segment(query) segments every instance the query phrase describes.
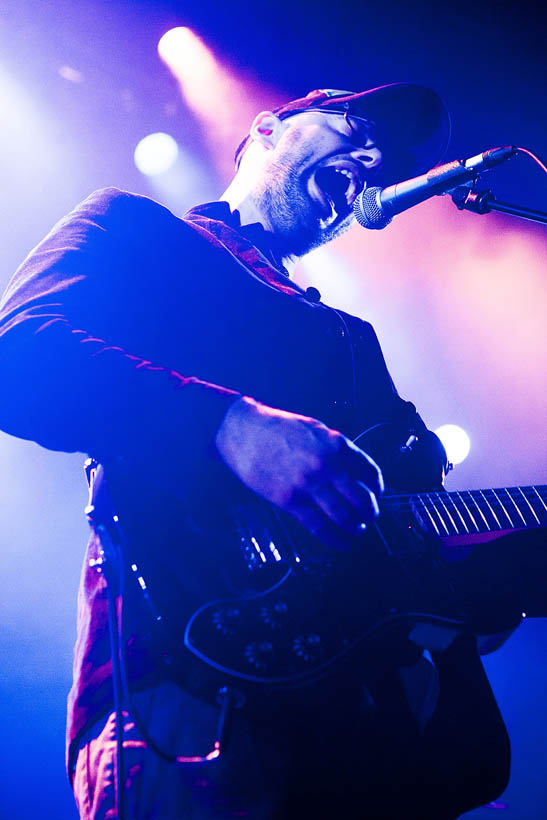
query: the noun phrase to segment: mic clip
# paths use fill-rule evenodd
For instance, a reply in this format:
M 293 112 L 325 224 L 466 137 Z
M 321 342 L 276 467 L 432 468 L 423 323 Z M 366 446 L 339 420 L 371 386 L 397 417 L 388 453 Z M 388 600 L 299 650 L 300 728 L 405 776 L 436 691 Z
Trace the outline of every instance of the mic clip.
M 491 212 L 490 203 L 493 197 L 491 190 L 478 191 L 474 190 L 475 182 L 467 184 L 461 185 L 447 192 L 451 195 L 452 200 L 459 210 L 468 210 L 480 214 L 485 214 Z

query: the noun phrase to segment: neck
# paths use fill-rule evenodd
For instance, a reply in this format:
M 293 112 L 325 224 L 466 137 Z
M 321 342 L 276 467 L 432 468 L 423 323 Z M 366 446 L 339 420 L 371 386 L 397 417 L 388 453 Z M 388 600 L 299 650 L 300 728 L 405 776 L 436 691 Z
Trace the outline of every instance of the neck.
M 271 224 L 267 217 L 257 206 L 246 185 L 241 182 L 236 175 L 229 186 L 220 198 L 228 203 L 232 212 L 238 210 L 242 227 L 257 223 L 261 224 L 271 241 L 271 247 L 275 249 L 278 245 L 277 236 L 273 229 Z M 287 253 L 280 253 L 280 262 L 291 275 L 298 261 L 298 256 Z

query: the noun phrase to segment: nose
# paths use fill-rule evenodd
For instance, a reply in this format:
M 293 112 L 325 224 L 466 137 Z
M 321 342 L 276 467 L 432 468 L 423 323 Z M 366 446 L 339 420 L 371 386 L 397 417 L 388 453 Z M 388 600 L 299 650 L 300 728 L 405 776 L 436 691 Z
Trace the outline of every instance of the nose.
M 360 147 L 351 152 L 351 156 L 367 168 L 367 170 L 375 170 L 382 164 L 382 152 L 378 147 L 374 146 L 368 147 Z

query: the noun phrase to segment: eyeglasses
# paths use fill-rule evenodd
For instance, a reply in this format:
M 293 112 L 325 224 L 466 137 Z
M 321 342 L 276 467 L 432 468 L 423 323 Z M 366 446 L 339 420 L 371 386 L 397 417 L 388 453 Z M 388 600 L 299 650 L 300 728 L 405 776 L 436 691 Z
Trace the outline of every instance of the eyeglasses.
M 295 114 L 315 111 L 324 114 L 334 114 L 338 116 L 343 116 L 351 131 L 351 141 L 358 147 L 371 147 L 376 145 L 376 123 L 372 121 L 351 112 L 349 103 L 345 103 L 337 107 L 322 108 L 318 106 L 298 109 L 293 109 L 280 117 L 286 119 Z
M 278 115 L 282 120 L 286 119 L 298 113 L 305 113 L 309 111 L 316 111 L 323 114 L 331 114 L 342 115 L 350 128 L 351 134 L 348 138 L 357 147 L 371 147 L 376 146 L 376 137 L 375 132 L 376 126 L 375 122 L 350 112 L 350 106 L 348 102 L 334 107 L 324 108 L 318 106 L 294 109 Z M 237 169 L 250 138 L 248 134 L 237 147 L 234 158 Z

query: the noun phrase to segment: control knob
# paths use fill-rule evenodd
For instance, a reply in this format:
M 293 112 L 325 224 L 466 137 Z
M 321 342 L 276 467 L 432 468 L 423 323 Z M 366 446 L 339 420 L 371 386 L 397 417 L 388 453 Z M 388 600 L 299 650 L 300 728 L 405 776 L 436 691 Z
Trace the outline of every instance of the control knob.
M 215 629 L 219 631 L 222 635 L 226 636 L 235 634 L 239 624 L 241 614 L 239 609 L 236 607 L 222 607 L 214 610 L 211 617 L 212 623 Z
M 280 600 L 273 603 L 264 604 L 260 610 L 260 616 L 264 623 L 274 630 L 285 626 L 288 618 L 287 614 L 288 610 L 288 607 L 285 601 Z
M 320 636 L 315 633 L 310 633 L 306 635 L 300 635 L 295 638 L 293 642 L 293 649 L 296 655 L 305 662 L 314 662 L 318 660 L 322 653 L 323 649 Z
M 244 653 L 246 659 L 253 668 L 258 671 L 266 670 L 271 664 L 273 657 L 273 643 L 269 641 L 256 641 L 246 645 Z

